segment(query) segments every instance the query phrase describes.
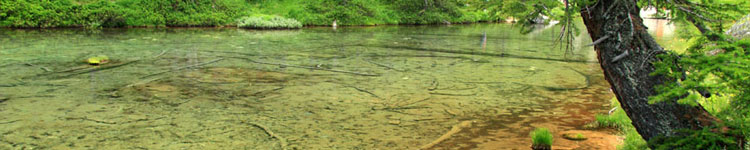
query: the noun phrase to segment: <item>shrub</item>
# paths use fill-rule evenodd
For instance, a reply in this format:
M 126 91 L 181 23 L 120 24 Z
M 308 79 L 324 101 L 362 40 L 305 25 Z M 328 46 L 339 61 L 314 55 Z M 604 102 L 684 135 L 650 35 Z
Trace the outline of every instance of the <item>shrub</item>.
M 549 130 L 545 128 L 538 128 L 531 132 L 532 142 L 533 145 L 552 145 L 553 140 L 553 136 Z
M 301 28 L 302 24 L 298 21 L 294 19 L 285 18 L 283 17 L 277 16 L 259 15 L 261 16 L 246 17 L 240 18 L 237 23 L 238 27 L 246 28 L 267 29 L 282 29 Z
M 146 26 L 218 26 L 232 23 L 237 17 L 250 15 L 251 4 L 243 0 L 202 0 L 180 1 L 152 0 L 43 0 L 16 0 L 12 1 L 2 0 L 0 4 L 0 27 L 88 27 L 92 28 L 105 27 Z

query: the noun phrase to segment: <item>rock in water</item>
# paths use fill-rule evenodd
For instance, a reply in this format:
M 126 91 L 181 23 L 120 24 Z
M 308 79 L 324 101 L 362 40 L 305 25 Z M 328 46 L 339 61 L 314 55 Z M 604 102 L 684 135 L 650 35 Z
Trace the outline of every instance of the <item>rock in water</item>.
M 564 138 L 570 140 L 578 141 L 582 141 L 587 139 L 583 134 L 579 133 L 575 134 L 577 133 L 566 133 L 561 136 Z

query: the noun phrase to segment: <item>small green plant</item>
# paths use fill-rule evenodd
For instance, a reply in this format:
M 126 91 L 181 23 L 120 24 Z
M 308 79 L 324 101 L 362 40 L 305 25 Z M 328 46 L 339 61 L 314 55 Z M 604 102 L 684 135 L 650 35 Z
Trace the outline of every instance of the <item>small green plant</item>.
M 541 145 L 551 146 L 551 145 L 553 141 L 553 136 L 549 130 L 545 128 L 538 128 L 533 131 L 530 134 L 532 138 L 532 143 L 534 146 Z
M 600 127 L 605 127 L 618 129 L 621 131 L 625 131 L 628 127 L 632 127 L 632 125 L 631 121 L 625 112 L 620 108 L 619 109 L 620 104 L 616 98 L 613 98 L 609 101 L 611 102 L 611 106 L 613 106 L 614 110 L 608 114 L 597 114 L 595 117 L 597 126 Z
M 581 133 L 565 133 L 567 134 L 563 134 L 562 137 L 569 140 L 578 141 L 586 140 L 587 138 Z
M 284 29 L 301 28 L 302 24 L 298 21 L 294 19 L 291 19 L 278 16 L 259 15 L 257 16 L 249 17 L 245 17 L 238 19 L 238 27 L 246 28 L 265 29 Z

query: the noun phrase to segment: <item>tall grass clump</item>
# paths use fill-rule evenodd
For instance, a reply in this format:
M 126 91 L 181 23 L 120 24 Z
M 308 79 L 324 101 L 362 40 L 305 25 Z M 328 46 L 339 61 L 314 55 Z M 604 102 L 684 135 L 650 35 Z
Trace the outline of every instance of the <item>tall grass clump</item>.
M 238 27 L 244 28 L 265 29 L 290 29 L 301 28 L 302 24 L 298 21 L 294 19 L 286 18 L 278 16 L 259 15 L 257 16 L 245 17 L 238 19 L 238 24 L 237 22 Z
M 624 111 L 624 110 L 620 108 L 616 108 L 611 114 L 600 114 L 596 115 L 596 122 L 597 126 L 602 127 L 606 127 L 618 129 L 625 138 L 622 145 L 618 145 L 618 150 L 644 150 L 648 149 L 647 143 L 640 135 L 636 130 L 632 124 L 630 119 Z M 611 105 L 615 107 L 621 106 L 616 98 L 611 98 Z
M 553 136 L 549 130 L 545 128 L 538 128 L 533 131 L 532 131 L 530 135 L 532 139 L 532 149 L 537 150 L 544 150 L 551 149 L 551 145 L 553 141 Z
M 616 98 L 611 99 L 611 105 L 614 106 L 615 111 L 613 111 L 609 114 L 598 114 L 595 116 L 596 120 L 597 126 L 602 127 L 607 127 L 611 128 L 620 129 L 621 131 L 625 131 L 628 127 L 632 127 L 631 121 L 629 118 L 621 108 L 619 108 L 620 105 Z

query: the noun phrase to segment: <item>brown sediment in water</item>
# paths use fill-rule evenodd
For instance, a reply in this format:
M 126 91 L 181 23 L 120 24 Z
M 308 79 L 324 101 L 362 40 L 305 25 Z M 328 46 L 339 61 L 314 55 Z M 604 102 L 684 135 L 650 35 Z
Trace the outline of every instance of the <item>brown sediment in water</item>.
M 590 87 L 585 89 L 577 90 L 579 93 L 575 94 L 559 92 L 549 99 L 556 99 L 575 98 L 582 99 L 585 101 L 563 101 L 541 109 L 533 110 L 525 110 L 520 112 L 504 115 L 483 117 L 483 121 L 463 131 L 450 140 L 449 139 L 431 149 L 478 149 L 519 150 L 530 149 L 531 145 L 531 140 L 529 133 L 536 128 L 548 128 L 553 134 L 554 138 L 553 149 L 564 150 L 581 149 L 616 150 L 616 146 L 620 144 L 622 140 L 617 134 L 617 131 L 610 129 L 583 129 L 583 125 L 593 122 L 595 120 L 594 116 L 604 112 L 608 103 L 607 98 L 613 96 L 610 94 L 600 94 L 605 92 L 601 92 L 609 89 L 609 84 L 600 77 L 594 77 Z M 563 134 L 569 134 L 567 133 L 581 134 L 588 138 L 587 140 L 579 141 L 570 140 L 563 138 Z M 542 91 L 538 90 L 533 93 L 544 93 L 550 91 Z

